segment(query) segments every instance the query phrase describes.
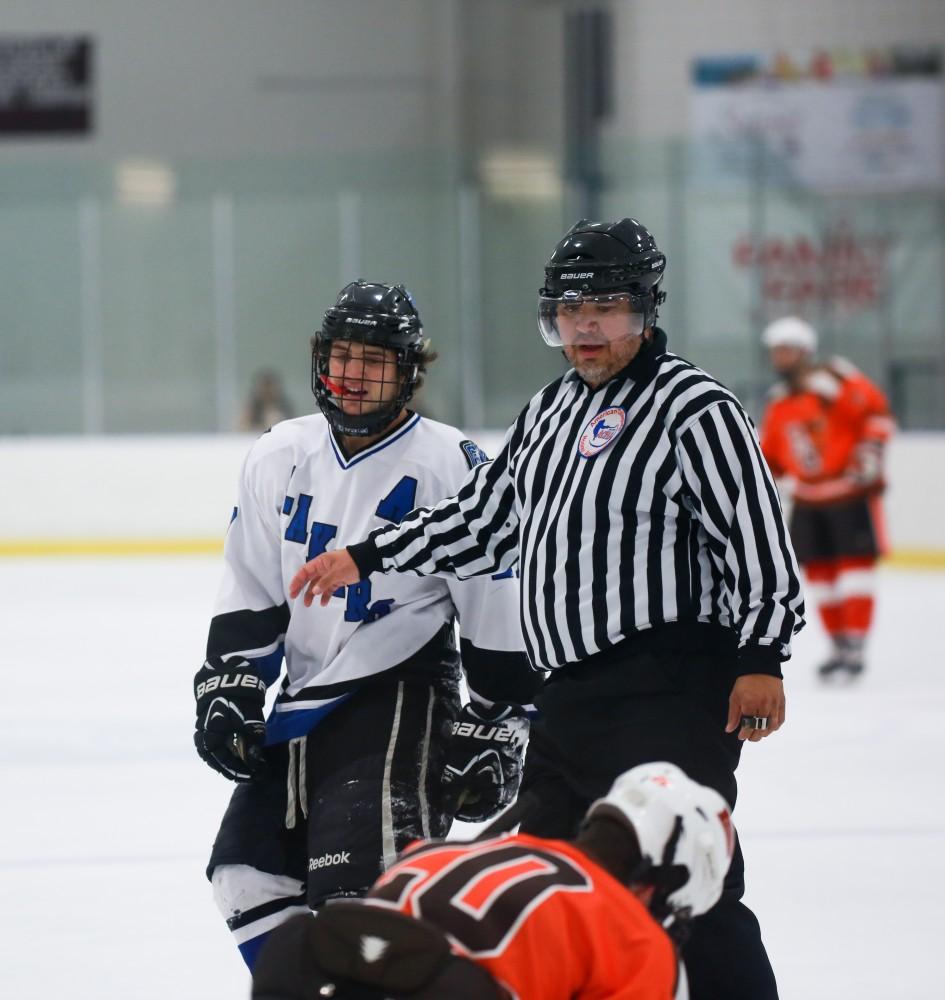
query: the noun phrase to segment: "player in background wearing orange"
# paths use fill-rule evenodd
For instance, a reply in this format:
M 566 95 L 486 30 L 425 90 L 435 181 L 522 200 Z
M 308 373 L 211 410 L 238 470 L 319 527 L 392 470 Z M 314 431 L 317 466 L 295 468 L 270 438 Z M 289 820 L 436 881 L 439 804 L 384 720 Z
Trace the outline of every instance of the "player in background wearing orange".
M 728 805 L 716 791 L 692 781 L 675 765 L 659 762 L 638 766 L 620 775 L 607 795 L 591 805 L 575 842 L 511 834 L 473 842 L 417 842 L 377 881 L 364 901 L 329 904 L 317 917 L 296 918 L 274 932 L 255 969 L 253 1000 L 411 996 L 414 1000 L 500 997 L 518 1000 L 679 1000 L 689 995 L 671 936 L 683 940 L 688 919 L 707 911 L 718 900 L 733 851 L 734 835 Z M 434 949 L 438 937 L 449 942 L 441 963 L 423 983 L 403 981 L 404 965 L 421 965 Z M 483 986 L 482 971 L 488 972 L 495 988 Z M 433 934 L 431 946 L 421 943 L 422 934 Z
M 780 380 L 772 390 L 762 423 L 760 445 L 775 477 L 790 477 L 793 506 L 789 527 L 795 552 L 806 573 L 809 596 L 815 601 L 834 648 L 819 670 L 822 679 L 850 679 L 862 674 L 864 647 L 874 613 L 874 569 L 885 545 L 880 497 L 884 489 L 884 448 L 895 426 L 884 394 L 848 360 L 836 357 L 820 363 L 816 358 L 817 335 L 812 326 L 797 317 L 784 317 L 767 326 L 762 339 Z

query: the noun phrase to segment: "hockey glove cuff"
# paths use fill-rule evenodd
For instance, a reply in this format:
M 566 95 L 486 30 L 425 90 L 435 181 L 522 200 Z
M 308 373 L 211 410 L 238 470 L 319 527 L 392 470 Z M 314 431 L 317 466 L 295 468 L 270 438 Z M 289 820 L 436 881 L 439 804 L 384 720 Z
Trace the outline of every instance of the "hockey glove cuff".
M 193 679 L 197 713 L 194 741 L 198 753 L 207 764 L 233 781 L 248 782 L 258 775 L 265 766 L 263 747 L 266 729 L 263 713 L 267 685 L 248 661 L 240 657 L 209 657 Z
M 480 705 L 465 705 L 453 727 L 453 735 L 448 749 L 442 779 L 446 789 L 446 804 L 456 818 L 468 822 L 481 822 L 487 820 L 512 803 L 516 797 L 522 780 L 522 769 L 529 729 L 529 721 L 522 708 L 516 705 L 496 704 L 488 709 Z

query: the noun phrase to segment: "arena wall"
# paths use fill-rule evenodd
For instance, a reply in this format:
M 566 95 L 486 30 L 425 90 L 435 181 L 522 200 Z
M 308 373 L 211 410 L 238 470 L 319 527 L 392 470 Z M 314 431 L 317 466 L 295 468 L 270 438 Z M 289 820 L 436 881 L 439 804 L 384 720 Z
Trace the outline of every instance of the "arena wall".
M 232 510 L 240 465 L 253 437 L 235 435 L 210 435 L 0 438 L 0 461 L 5 487 L 0 493 L 0 555 L 7 557 L 67 554 L 155 554 L 218 551 Z M 945 566 L 945 520 L 941 515 L 945 486 L 945 433 L 902 433 L 892 441 L 889 458 L 890 487 L 886 506 L 889 536 L 894 561 Z M 470 434 L 491 454 L 501 444 L 501 432 L 488 431 Z

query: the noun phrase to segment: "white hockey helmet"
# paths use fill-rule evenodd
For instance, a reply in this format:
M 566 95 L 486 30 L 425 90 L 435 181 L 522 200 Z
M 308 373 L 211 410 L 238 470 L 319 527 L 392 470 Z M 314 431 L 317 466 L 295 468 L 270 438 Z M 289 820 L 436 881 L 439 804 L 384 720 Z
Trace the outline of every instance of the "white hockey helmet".
M 794 316 L 786 316 L 772 322 L 765 329 L 762 335 L 762 343 L 768 350 L 778 347 L 786 346 L 800 349 L 812 354 L 816 352 L 818 340 L 816 330 L 804 320 Z
M 720 898 L 723 881 L 733 856 L 735 836 L 728 805 L 719 793 L 690 779 L 679 767 L 667 762 L 654 762 L 635 767 L 619 776 L 605 797 L 594 802 L 587 812 L 587 819 L 601 815 L 608 815 L 630 826 L 636 834 L 646 873 L 671 875 L 670 884 L 681 882 L 666 895 L 665 903 L 676 917 L 696 916 L 708 911 Z

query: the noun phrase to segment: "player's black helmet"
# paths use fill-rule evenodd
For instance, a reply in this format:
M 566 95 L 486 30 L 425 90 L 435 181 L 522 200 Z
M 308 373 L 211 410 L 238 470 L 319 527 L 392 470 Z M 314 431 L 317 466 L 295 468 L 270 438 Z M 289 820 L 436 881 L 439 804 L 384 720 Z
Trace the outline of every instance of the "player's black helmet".
M 630 296 L 633 311 L 643 316 L 643 329 L 655 323 L 659 307 L 665 299 L 665 293 L 659 288 L 666 265 L 666 256 L 657 248 L 654 238 L 642 224 L 633 218 L 626 218 L 617 222 L 607 223 L 582 220 L 575 224 L 557 245 L 545 267 L 545 281 L 540 291 L 540 330 L 547 343 L 561 343 L 555 338 L 552 325 L 557 303 L 563 300 L 578 301 L 583 298 L 616 295 Z
M 326 311 L 323 321 L 312 342 L 312 388 L 318 407 L 338 433 L 351 436 L 367 436 L 383 430 L 410 399 L 419 381 L 424 344 L 423 331 L 418 311 L 411 295 L 403 286 L 359 281 L 347 284 L 340 292 L 334 305 Z M 396 373 L 385 381 L 368 382 L 359 376 L 350 382 L 342 375 L 333 379 L 328 369 L 333 346 L 338 340 L 395 350 L 397 356 Z M 395 380 L 400 384 L 393 397 L 386 388 Z M 355 406 L 361 393 L 364 397 L 361 405 Z

